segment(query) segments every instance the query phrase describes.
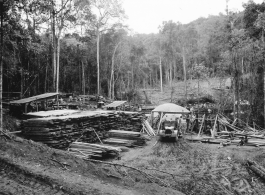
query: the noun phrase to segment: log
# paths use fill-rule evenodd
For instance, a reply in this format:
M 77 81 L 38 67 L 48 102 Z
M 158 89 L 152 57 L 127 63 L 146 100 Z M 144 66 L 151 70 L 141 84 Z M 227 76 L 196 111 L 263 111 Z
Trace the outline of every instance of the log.
M 265 180 L 265 169 L 257 164 L 257 163 L 253 161 L 247 160 L 247 164 L 249 169 L 250 169 L 260 177 L 264 180 Z

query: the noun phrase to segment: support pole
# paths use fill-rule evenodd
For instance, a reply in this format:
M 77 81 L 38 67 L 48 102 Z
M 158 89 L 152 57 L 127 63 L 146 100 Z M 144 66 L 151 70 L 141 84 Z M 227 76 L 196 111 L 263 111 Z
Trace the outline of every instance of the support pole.
M 203 126 L 205 118 L 205 114 L 204 113 L 202 121 L 198 135 L 198 138 L 200 136 Z

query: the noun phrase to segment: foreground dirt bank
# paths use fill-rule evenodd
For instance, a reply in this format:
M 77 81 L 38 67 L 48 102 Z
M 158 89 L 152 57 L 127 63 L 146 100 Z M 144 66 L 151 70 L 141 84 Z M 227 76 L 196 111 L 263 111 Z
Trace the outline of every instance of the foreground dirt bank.
M 104 194 L 121 194 L 132 195 L 145 194 L 183 194 L 173 189 L 163 187 L 155 183 L 141 182 L 144 179 L 136 177 L 132 177 L 128 174 L 123 176 L 121 169 L 102 164 L 91 163 L 70 155 L 63 151 L 52 149 L 42 144 L 37 143 L 19 138 L 15 138 L 11 140 L 2 139 L 2 136 L 0 139 L 0 159 L 1 169 L 0 188 L 3 189 L 0 194 L 64 194 L 93 194 L 91 195 Z

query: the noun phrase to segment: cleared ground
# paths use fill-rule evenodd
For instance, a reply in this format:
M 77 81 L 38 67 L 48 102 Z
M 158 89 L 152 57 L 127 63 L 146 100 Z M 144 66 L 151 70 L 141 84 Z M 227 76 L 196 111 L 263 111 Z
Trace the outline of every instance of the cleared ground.
M 235 146 L 220 147 L 219 145 L 206 144 L 202 143 L 191 143 L 184 140 L 180 140 L 177 142 L 161 142 L 154 139 L 149 142 L 147 147 L 136 149 L 124 154 L 120 162 L 129 165 L 140 168 L 156 176 L 168 184 L 173 188 L 178 190 L 186 194 L 252 194 L 265 194 L 265 187 L 263 181 L 259 180 L 256 175 L 249 171 L 246 165 L 246 160 L 248 159 L 255 160 L 264 166 L 265 158 L 264 148 L 259 148 L 243 146 L 239 147 Z
M 15 138 L 11 140 L 7 140 L 2 137 L 0 139 L 0 160 L 1 168 L 0 187 L 1 191 L 0 194 L 55 194 L 103 194 L 122 194 L 136 194 L 182 194 L 175 190 L 164 187 L 159 184 L 149 182 L 143 183 L 141 182 L 146 180 L 140 176 L 133 177 L 129 175 L 130 170 L 122 170 L 123 167 L 106 165 L 101 163 L 93 163 L 84 161 L 63 151 L 53 149 L 41 144 L 19 138 Z
M 154 138 L 148 142 L 147 146 L 140 148 L 131 149 L 127 152 L 123 153 L 120 160 L 116 160 L 110 159 L 106 162 L 112 164 L 108 164 L 97 162 L 88 162 L 70 155 L 63 151 L 51 149 L 41 144 L 19 138 L 12 140 L 6 140 L 0 137 L 0 159 L 1 169 L 0 184 L 1 194 L 94 194 L 195 194 L 221 194 L 265 194 L 265 187 L 261 180 L 254 174 L 248 170 L 245 164 L 246 159 L 253 159 L 264 166 L 264 148 L 243 147 L 231 146 L 221 148 L 217 145 L 212 145 L 200 143 L 189 143 L 184 140 L 180 140 L 177 142 L 161 142 Z

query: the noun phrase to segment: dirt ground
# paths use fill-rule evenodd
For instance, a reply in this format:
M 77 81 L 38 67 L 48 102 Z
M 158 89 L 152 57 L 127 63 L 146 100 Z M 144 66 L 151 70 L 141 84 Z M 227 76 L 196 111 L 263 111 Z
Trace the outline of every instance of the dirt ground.
M 176 190 L 164 187 L 158 184 L 150 182 L 142 183 L 145 179 L 141 177 L 131 177 L 126 170 L 122 170 L 123 167 L 106 165 L 101 163 L 97 163 L 87 162 L 71 155 L 66 152 L 50 148 L 42 144 L 16 137 L 11 140 L 1 138 L 0 139 L 0 162 L 1 166 L 0 187 L 0 194 L 57 194 L 90 194 L 94 195 L 101 194 L 119 194 L 124 195 L 137 194 L 183 194 Z
M 105 162 L 113 164 L 107 164 L 96 162 L 89 162 L 70 155 L 66 152 L 50 148 L 42 144 L 16 137 L 11 140 L 0 137 L 0 190 L 0 194 L 93 194 L 138 194 L 197 194 L 209 195 L 216 194 L 265 194 L 265 187 L 263 183 L 256 175 L 252 173 L 246 168 L 245 163 L 246 159 L 253 159 L 264 166 L 264 148 L 243 147 L 229 146 L 221 148 L 217 145 L 211 145 L 207 144 L 186 142 L 184 139 L 177 142 L 161 142 L 155 138 L 151 139 L 146 146 L 131 149 L 127 152 L 122 153 L 120 160 L 109 159 Z
M 191 143 L 184 140 L 179 140 L 179 142 L 161 142 L 156 139 L 152 139 L 148 144 L 148 146 L 129 151 L 122 156 L 120 163 L 140 168 L 150 173 L 155 175 L 162 180 L 168 183 L 171 187 L 180 191 L 186 194 L 204 194 L 202 195 L 211 194 L 265 194 L 265 187 L 263 181 L 262 181 L 246 167 L 246 159 L 255 160 L 264 166 L 264 148 L 259 148 L 243 146 L 239 147 L 232 145 L 233 146 L 220 147 L 220 145 L 199 143 Z

